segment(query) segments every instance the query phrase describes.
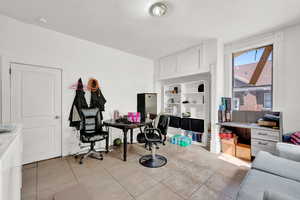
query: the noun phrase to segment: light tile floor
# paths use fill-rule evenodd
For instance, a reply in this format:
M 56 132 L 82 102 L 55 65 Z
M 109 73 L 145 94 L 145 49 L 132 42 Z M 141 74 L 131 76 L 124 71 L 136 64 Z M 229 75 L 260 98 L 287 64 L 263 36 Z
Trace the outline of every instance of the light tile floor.
M 52 200 L 55 193 L 78 183 L 83 183 L 94 200 L 98 200 L 102 199 L 109 200 L 166 200 L 170 199 L 175 200 L 232 200 L 235 196 L 242 180 L 249 168 L 244 166 L 233 164 L 219 155 L 213 154 L 197 145 L 193 145 L 188 147 L 180 147 L 176 145 L 168 144 L 159 148 L 158 153 L 168 158 L 168 164 L 163 167 L 154 169 L 146 168 L 140 165 L 138 161 L 141 156 L 150 153 L 144 149 L 142 145 L 135 144 L 129 146 L 128 161 L 124 163 L 121 159 L 122 155 L 121 149 L 117 149 L 105 155 L 103 161 L 92 159 L 87 159 L 81 166 L 72 156 L 61 158 L 53 159 L 23 166 L 23 177 L 22 200 Z

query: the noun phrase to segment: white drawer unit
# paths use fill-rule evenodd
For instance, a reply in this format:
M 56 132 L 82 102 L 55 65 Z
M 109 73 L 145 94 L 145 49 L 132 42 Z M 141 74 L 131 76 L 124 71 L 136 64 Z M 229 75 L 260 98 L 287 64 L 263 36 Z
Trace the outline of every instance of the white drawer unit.
M 272 141 L 277 142 L 280 140 L 280 132 L 278 131 L 267 130 L 257 129 L 251 129 L 251 138 L 259 139 L 264 140 Z
M 3 133 L 0 135 L 0 139 L 3 143 L 0 149 L 0 200 L 21 200 L 22 175 L 22 142 L 21 127 L 17 127 L 16 130 L 10 133 Z
M 265 140 L 251 138 L 251 152 L 252 156 L 256 156 L 256 154 L 260 151 L 264 151 L 272 153 L 275 153 L 276 147 L 276 143 L 278 142 Z
M 276 143 L 280 141 L 281 141 L 281 135 L 280 130 L 275 130 L 269 129 L 271 130 L 265 129 L 255 128 L 251 128 L 251 152 L 252 156 L 256 156 L 256 154 L 260 151 L 264 151 L 272 153 L 275 153 L 276 147 Z

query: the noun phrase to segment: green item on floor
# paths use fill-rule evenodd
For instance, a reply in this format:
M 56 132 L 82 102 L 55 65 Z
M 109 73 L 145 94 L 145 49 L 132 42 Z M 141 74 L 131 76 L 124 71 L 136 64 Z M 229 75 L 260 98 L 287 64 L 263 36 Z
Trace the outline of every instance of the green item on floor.
M 121 146 L 122 142 L 123 141 L 119 138 L 117 138 L 113 141 L 113 145 L 117 147 Z

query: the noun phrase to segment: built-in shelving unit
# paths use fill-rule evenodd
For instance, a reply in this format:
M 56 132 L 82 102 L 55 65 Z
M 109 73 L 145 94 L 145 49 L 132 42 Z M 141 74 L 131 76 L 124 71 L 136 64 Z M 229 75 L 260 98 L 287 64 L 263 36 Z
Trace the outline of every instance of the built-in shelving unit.
M 208 87 L 207 82 L 203 80 L 198 81 L 194 81 L 181 83 L 176 83 L 172 84 L 164 85 L 163 90 L 163 97 L 164 106 L 163 108 L 165 113 L 174 116 L 182 118 L 186 118 L 199 119 L 204 120 L 204 132 L 202 135 L 202 142 L 205 146 L 207 142 L 207 129 L 209 118 L 208 92 L 209 91 Z M 179 129 L 176 133 L 184 133 L 184 130 Z
M 180 117 L 181 115 L 181 84 L 171 84 L 173 85 L 168 85 L 164 87 L 164 97 L 165 95 L 164 102 L 164 112 L 167 114 Z
M 181 99 L 182 99 L 181 103 L 182 107 L 182 117 L 186 116 L 189 113 L 191 118 L 199 119 L 203 119 L 204 121 L 205 109 L 205 94 L 204 90 L 203 92 L 198 90 L 201 84 L 202 85 L 204 89 L 204 81 L 194 81 L 192 82 L 182 83 L 182 94 Z

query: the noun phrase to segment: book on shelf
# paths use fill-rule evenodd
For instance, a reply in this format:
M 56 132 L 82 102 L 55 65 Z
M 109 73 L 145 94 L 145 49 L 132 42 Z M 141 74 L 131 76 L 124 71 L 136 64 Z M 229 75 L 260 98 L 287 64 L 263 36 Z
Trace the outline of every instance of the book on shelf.
M 221 101 L 223 106 L 225 107 L 225 111 L 231 111 L 231 110 L 232 104 L 231 106 L 232 102 L 231 104 L 231 98 L 227 97 L 222 97 Z
M 231 121 L 232 115 L 231 117 L 232 113 L 231 115 L 232 107 L 232 103 L 231 98 L 227 97 L 222 97 L 221 100 L 221 104 L 219 108 L 218 115 L 218 121 L 221 122 L 227 122 Z

